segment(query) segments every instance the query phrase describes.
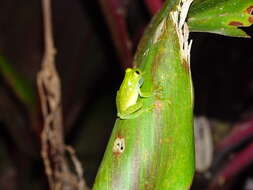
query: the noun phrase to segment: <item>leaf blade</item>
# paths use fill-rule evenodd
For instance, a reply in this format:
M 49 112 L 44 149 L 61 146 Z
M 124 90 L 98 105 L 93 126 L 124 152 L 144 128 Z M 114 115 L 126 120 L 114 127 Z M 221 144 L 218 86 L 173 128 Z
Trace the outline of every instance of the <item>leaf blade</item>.
M 253 9 L 253 0 L 195 0 L 192 5 L 189 11 L 187 24 L 188 23 L 191 32 L 206 32 L 219 34 L 228 36 L 237 37 L 249 37 L 243 30 L 237 27 L 247 27 L 253 24 L 253 19 L 252 13 Z

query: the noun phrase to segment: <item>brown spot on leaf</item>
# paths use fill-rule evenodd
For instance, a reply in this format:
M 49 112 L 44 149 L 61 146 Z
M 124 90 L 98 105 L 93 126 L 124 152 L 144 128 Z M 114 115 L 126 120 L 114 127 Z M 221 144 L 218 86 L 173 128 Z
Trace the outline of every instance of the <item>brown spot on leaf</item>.
M 161 112 L 161 110 L 163 106 L 161 101 L 157 100 L 156 99 L 154 106 L 155 104 L 155 108 L 157 112 Z
M 118 156 L 122 154 L 124 152 L 125 148 L 125 139 L 122 137 L 117 137 L 114 142 L 113 148 L 112 150 L 114 154 Z
M 172 144 L 172 138 L 166 138 L 162 141 L 167 144 Z
M 236 21 L 231 21 L 229 24 L 229 25 L 234 26 L 243 26 L 243 23 Z
M 250 16 L 248 19 L 249 22 L 252 23 L 253 23 L 253 16 Z
M 185 69 L 187 72 L 188 74 L 190 67 L 189 69 L 189 65 L 188 62 L 184 59 L 183 58 L 182 64 Z
M 253 5 L 252 5 L 246 9 L 246 11 L 247 13 L 252 15 L 253 13 Z

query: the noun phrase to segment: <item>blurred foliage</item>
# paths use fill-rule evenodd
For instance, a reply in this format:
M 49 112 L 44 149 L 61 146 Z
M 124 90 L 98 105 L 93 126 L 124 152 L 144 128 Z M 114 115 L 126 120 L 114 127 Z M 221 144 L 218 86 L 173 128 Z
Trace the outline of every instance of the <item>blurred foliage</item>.
M 253 22 L 253 0 L 194 0 L 194 1 L 189 12 L 188 24 L 191 31 L 196 32 L 208 32 L 237 37 L 249 37 L 245 32 L 237 27 L 245 27 L 250 26 Z
M 23 103 L 32 111 L 34 111 L 35 104 L 36 100 L 36 91 L 34 87 L 32 87 L 30 81 L 28 81 L 25 77 L 20 75 L 12 66 L 12 65 L 5 60 L 1 55 L 0 58 L 0 72 L 9 85 L 16 95 L 20 100 Z

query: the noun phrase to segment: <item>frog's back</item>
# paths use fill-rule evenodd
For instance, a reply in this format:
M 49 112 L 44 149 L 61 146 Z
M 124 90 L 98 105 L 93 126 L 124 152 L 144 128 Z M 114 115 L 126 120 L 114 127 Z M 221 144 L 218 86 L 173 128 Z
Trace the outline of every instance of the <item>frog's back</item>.
M 118 112 L 122 113 L 128 109 L 131 106 L 135 104 L 136 104 L 138 98 L 140 85 L 139 82 L 141 78 L 141 75 L 139 70 L 128 68 L 125 73 L 125 76 L 120 88 L 117 93 L 116 101 Z
M 117 101 L 116 102 L 118 111 L 122 112 L 124 111 L 131 106 L 135 104 L 136 104 L 138 97 L 138 93 L 139 93 L 136 89 L 136 88 L 131 87 L 123 89 L 121 88 L 125 88 L 124 87 L 123 85 L 117 93 L 117 99 L 116 97 Z

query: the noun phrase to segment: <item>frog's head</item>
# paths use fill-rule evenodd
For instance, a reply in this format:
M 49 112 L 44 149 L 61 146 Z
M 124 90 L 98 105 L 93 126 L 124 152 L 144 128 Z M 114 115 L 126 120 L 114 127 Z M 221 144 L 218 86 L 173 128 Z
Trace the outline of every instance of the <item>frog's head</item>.
M 126 71 L 126 73 L 136 73 L 138 75 L 143 75 L 143 73 L 140 69 L 136 68 L 131 69 L 133 68 L 127 68 Z
M 143 82 L 142 78 L 142 74 L 143 74 L 140 69 L 134 68 L 136 69 L 128 68 L 127 68 L 125 72 L 126 72 L 125 75 L 128 80 L 134 83 L 139 83 L 141 85 Z

